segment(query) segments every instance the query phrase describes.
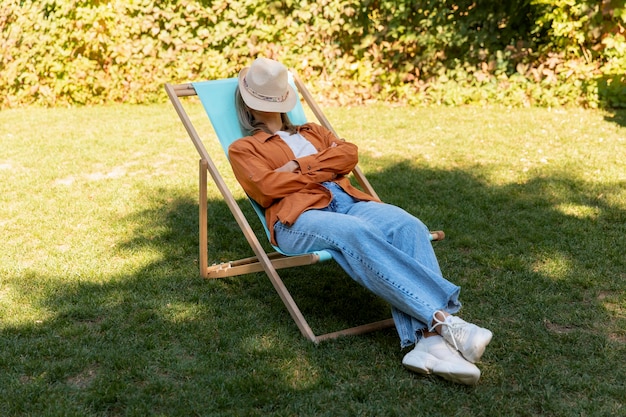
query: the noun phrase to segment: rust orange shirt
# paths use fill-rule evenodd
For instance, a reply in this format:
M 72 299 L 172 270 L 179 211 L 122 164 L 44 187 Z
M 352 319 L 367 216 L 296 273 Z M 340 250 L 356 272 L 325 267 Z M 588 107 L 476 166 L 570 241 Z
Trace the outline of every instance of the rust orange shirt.
M 299 133 L 313 144 L 318 153 L 297 159 L 288 145 L 277 135 L 272 135 L 262 132 L 242 138 L 232 143 L 229 148 L 229 157 L 235 176 L 249 197 L 265 209 L 265 214 L 273 244 L 276 244 L 273 225 L 278 220 L 287 225 L 293 224 L 302 212 L 311 209 L 320 209 L 329 205 L 332 195 L 321 183 L 327 181 L 334 181 L 346 192 L 357 199 L 378 201 L 377 199 L 353 186 L 345 175 L 349 174 L 358 162 L 358 149 L 356 145 L 335 137 L 333 133 L 320 125 L 309 123 L 298 127 Z M 299 163 L 300 168 L 299 172 L 275 172 L 274 170 L 293 160 Z

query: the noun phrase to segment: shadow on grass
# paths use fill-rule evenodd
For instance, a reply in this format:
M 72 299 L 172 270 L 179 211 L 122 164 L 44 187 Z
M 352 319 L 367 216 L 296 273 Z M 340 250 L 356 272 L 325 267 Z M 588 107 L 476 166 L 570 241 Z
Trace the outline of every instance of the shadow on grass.
M 156 254 L 155 259 L 124 276 L 112 276 L 103 283 L 79 282 L 57 285 L 51 293 L 42 294 L 41 304 L 55 316 L 44 323 L 4 330 L 2 363 L 12 381 L 2 385 L 6 414 L 110 415 L 270 415 L 382 415 L 416 413 L 418 409 L 429 415 L 452 414 L 461 407 L 469 407 L 477 415 L 488 415 L 495 405 L 525 414 L 542 413 L 560 415 L 572 408 L 588 414 L 614 408 L 620 404 L 623 372 L 613 364 L 624 356 L 626 318 L 623 313 L 625 211 L 610 204 L 609 196 L 625 184 L 590 186 L 559 171 L 532 179 L 526 183 L 493 187 L 483 181 L 480 171 L 440 171 L 403 162 L 368 177 L 385 201 L 396 204 L 423 219 L 432 229 L 445 229 L 449 238 L 435 245 L 445 274 L 463 287 L 464 316 L 493 329 L 496 336 L 485 358 L 485 375 L 476 395 L 462 395 L 471 388 L 460 388 L 437 379 L 417 378 L 401 369 L 397 337 L 393 330 L 325 343 L 317 347 L 302 338 L 268 280 L 261 274 L 211 281 L 199 279 L 197 267 L 197 203 L 177 190 L 156 190 L 145 198 L 156 200 L 156 205 L 120 220 L 136 231 L 132 240 L 121 242 L 110 256 L 126 257 L 143 250 Z M 389 308 L 356 285 L 333 263 L 280 272 L 314 330 L 338 328 L 389 316 Z M 210 201 L 209 214 L 218 218 L 210 226 L 211 262 L 249 256 L 251 252 L 223 201 Z M 409 400 L 446 396 L 457 392 L 443 404 Z M 545 386 L 555 387 L 547 406 Z M 48 277 L 28 277 L 33 281 L 46 282 Z
M 612 114 L 604 119 L 615 123 L 619 125 L 620 126 L 626 126 L 626 109 L 612 109 L 608 111 Z

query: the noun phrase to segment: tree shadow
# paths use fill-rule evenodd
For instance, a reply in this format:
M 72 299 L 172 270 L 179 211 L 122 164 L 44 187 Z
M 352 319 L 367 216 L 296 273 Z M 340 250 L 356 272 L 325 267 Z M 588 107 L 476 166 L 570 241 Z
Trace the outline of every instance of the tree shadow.
M 101 282 L 86 281 L 60 282 L 51 293 L 43 293 L 38 301 L 52 316 L 43 323 L 3 329 L 3 364 L 22 380 L 3 389 L 8 398 L 15 398 L 7 407 L 9 414 L 38 413 L 63 404 L 78 415 L 82 411 L 98 414 L 149 414 L 159 409 L 165 414 L 208 415 L 259 415 L 277 410 L 298 410 L 321 398 L 334 398 L 342 392 L 347 399 L 327 405 L 326 411 L 343 411 L 347 401 L 354 407 L 355 396 L 377 401 L 398 413 L 405 411 L 397 379 L 413 390 L 447 389 L 445 385 L 416 387 L 398 365 L 401 355 L 394 330 L 326 343 L 317 348 L 303 338 L 263 273 L 209 281 L 199 278 L 197 259 L 198 202 L 179 190 L 155 189 L 145 198 L 158 200 L 153 206 L 117 220 L 135 231 L 132 239 L 119 242 L 109 256 L 128 257 L 139 250 L 154 253 L 154 259 L 123 276 L 109 276 Z M 404 161 L 367 176 L 385 201 L 404 207 L 435 229 L 444 228 L 449 238 L 435 245 L 444 274 L 463 287 L 464 315 L 493 329 L 497 335 L 487 356 L 490 372 L 485 394 L 501 385 L 541 389 L 567 374 L 569 365 L 596 377 L 600 368 L 607 381 L 576 379 L 578 384 L 562 401 L 589 407 L 581 393 L 593 389 L 606 404 L 621 401 L 611 380 L 618 381 L 619 370 L 613 367 L 615 356 L 624 351 L 626 319 L 618 310 L 624 294 L 625 212 L 607 198 L 626 183 L 590 186 L 562 171 L 538 176 L 525 183 L 494 186 L 484 180 L 480 170 L 438 170 Z M 342 327 L 389 316 L 389 307 L 357 286 L 333 262 L 280 272 L 313 328 Z M 209 201 L 211 262 L 250 256 L 250 249 L 222 200 Z M 520 399 L 519 407 L 540 408 L 541 399 Z M 52 277 L 31 276 L 21 292 Z M 482 407 L 481 399 L 464 398 L 474 407 Z M 419 404 L 427 411 L 441 410 L 429 405 Z M 251 209 L 242 201 L 243 210 L 253 217 Z M 558 360 L 564 366 L 554 367 L 548 360 Z

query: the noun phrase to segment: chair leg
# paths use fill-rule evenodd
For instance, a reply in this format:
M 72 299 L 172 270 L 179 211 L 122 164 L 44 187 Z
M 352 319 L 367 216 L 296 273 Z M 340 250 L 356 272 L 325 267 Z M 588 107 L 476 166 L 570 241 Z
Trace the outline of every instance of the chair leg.
M 207 251 L 208 245 L 208 233 L 207 229 L 208 225 L 207 212 L 207 176 L 208 166 L 207 162 L 201 159 L 199 163 L 199 263 L 200 275 L 204 278 L 208 278 L 208 255 Z

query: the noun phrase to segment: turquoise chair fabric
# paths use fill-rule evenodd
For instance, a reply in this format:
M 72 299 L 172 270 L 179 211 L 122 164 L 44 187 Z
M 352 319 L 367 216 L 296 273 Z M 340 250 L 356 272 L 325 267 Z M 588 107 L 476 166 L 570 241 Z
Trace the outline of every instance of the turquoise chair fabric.
M 195 90 L 212 124 L 223 150 L 228 158 L 228 148 L 232 142 L 244 136 L 239 124 L 235 103 L 235 93 L 238 82 L 237 77 L 227 79 L 215 80 L 192 83 Z M 306 116 L 301 101 L 298 100 L 296 106 L 288 115 L 293 124 L 297 125 L 306 123 Z M 263 209 L 253 200 L 249 199 L 265 230 L 268 240 L 271 240 Z M 331 255 L 326 251 L 317 251 L 316 254 L 320 257 L 320 261 L 325 261 L 331 259 Z M 276 246 L 272 245 L 277 252 L 290 256 L 299 254 L 287 254 Z M 290 82 L 297 92 L 296 86 L 290 76 Z

